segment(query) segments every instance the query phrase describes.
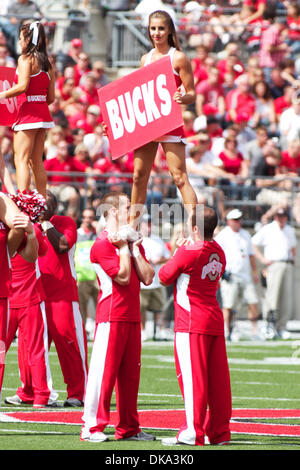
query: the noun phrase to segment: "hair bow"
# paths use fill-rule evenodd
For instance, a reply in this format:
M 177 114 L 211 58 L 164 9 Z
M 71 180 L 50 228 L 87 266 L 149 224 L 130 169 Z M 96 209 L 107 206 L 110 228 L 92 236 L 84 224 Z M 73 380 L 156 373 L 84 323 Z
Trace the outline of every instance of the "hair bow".
M 39 22 L 37 21 L 36 21 L 30 24 L 30 31 L 33 30 L 32 43 L 35 45 L 37 45 L 39 32 L 38 26 Z

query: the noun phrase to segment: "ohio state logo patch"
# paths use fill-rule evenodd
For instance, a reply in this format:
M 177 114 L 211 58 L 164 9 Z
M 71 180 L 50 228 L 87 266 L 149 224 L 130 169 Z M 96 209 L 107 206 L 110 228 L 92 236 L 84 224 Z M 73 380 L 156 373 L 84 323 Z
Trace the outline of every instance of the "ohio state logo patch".
M 212 281 L 216 280 L 218 276 L 220 276 L 221 275 L 223 266 L 221 262 L 220 263 L 220 258 L 218 254 L 214 253 L 210 255 L 209 259 L 209 263 L 203 266 L 202 270 L 201 279 L 205 279 L 206 275 Z

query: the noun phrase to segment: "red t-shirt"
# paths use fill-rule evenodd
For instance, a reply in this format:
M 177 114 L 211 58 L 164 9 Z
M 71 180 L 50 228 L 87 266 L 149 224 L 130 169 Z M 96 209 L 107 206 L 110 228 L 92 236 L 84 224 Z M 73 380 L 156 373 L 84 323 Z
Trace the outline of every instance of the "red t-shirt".
M 288 170 L 296 172 L 300 169 L 300 154 L 295 158 L 290 157 L 288 151 L 282 151 L 282 158 L 280 164 L 281 167 L 286 167 Z
M 225 152 L 220 152 L 219 157 L 223 162 L 224 166 L 224 170 L 229 173 L 232 173 L 236 175 L 239 173 L 242 161 L 243 161 L 243 157 L 241 153 L 237 152 L 237 156 L 234 160 L 226 156 Z
M 208 104 L 216 108 L 218 108 L 218 100 L 220 96 L 223 96 L 223 89 L 220 83 L 214 84 L 216 85 L 211 85 L 209 81 L 205 80 L 200 83 L 196 88 L 197 94 L 199 94 L 203 95 L 204 99 L 204 104 L 206 105 Z
M 159 277 L 162 282 L 167 285 L 174 283 L 175 332 L 184 332 L 214 335 L 224 335 L 224 323 L 223 314 L 216 299 L 216 295 L 219 281 L 225 269 L 226 262 L 224 253 L 219 244 L 215 241 L 199 241 L 193 245 L 183 246 L 177 249 L 174 255 L 159 271 Z
M 227 95 L 225 99 L 226 108 L 228 111 L 232 109 L 241 114 L 246 114 L 251 117 L 254 113 L 256 107 L 256 103 L 254 97 L 249 93 L 245 94 L 241 94 L 238 89 L 232 89 Z
M 11 260 L 12 271 L 11 288 L 9 299 L 9 304 L 11 308 L 18 308 L 36 304 L 45 300 L 45 296 L 41 280 L 38 261 L 34 263 L 26 261 L 20 254 L 16 254 Z M 38 256 L 43 256 L 47 253 L 48 247 L 44 236 L 37 226 L 34 227 L 39 246 Z
M 274 105 L 275 113 L 278 114 L 282 114 L 283 111 L 291 106 L 291 102 L 287 102 L 285 96 L 283 96 L 276 98 L 274 101 Z
M 140 281 L 134 267 L 133 259 L 131 257 L 131 275 L 129 285 L 123 286 L 113 280 L 118 273 L 120 268 L 119 259 L 119 249 L 108 240 L 107 231 L 104 230 L 97 238 L 91 249 L 90 258 L 96 273 L 99 285 L 99 290 L 96 314 L 96 323 L 112 321 L 140 322 L 140 301 L 139 297 L 140 287 Z M 140 253 L 145 257 L 144 248 L 140 246 Z
M 38 259 L 39 268 L 41 273 L 41 278 L 47 301 L 78 301 L 78 295 L 77 280 L 74 262 L 74 254 L 77 238 L 77 227 L 75 222 L 71 217 L 54 215 L 50 220 L 58 232 L 64 235 L 69 245 L 69 250 L 65 253 L 60 253 L 56 251 L 48 239 L 48 237 L 45 238 L 48 248 L 46 255 Z
M 64 172 L 64 175 L 57 175 L 59 174 L 52 175 L 48 175 L 48 180 L 50 184 L 57 184 L 70 182 L 73 180 L 71 176 L 69 176 L 69 172 L 83 171 L 78 169 L 80 167 L 74 162 L 73 157 L 67 157 L 67 159 L 63 161 L 58 160 L 58 157 L 53 158 L 45 161 L 44 164 L 46 171 L 60 172 Z

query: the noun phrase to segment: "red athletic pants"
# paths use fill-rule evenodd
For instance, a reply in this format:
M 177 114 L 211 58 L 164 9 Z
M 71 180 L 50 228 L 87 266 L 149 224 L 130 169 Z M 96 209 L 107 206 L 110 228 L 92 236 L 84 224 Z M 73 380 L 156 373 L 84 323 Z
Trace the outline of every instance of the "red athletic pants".
M 53 302 L 45 301 L 48 328 L 49 348 L 53 339 L 55 345 L 65 383 L 67 386 L 67 398 L 75 398 L 83 402 L 87 376 L 88 367 L 87 360 L 87 338 L 79 308 L 79 302 L 62 301 Z
M 1 395 L 5 366 L 5 359 L 7 347 L 7 335 L 8 313 L 8 298 L 0 298 L 0 405 L 1 403 Z
M 27 403 L 37 405 L 44 405 L 48 403 L 49 399 L 56 400 L 58 396 L 52 389 L 52 379 L 50 369 L 48 354 L 48 347 L 47 326 L 44 302 L 20 308 L 10 308 L 7 341 L 7 350 L 8 350 L 18 330 L 18 357 L 20 377 L 23 386 L 18 388 L 17 393 L 21 400 Z
M 118 421 L 116 427 L 115 438 L 120 439 L 134 435 L 140 431 L 137 407 L 137 403 L 140 374 L 141 348 L 141 328 L 140 323 L 120 322 L 107 322 L 97 324 L 89 369 L 86 393 L 84 402 L 83 429 L 92 433 L 102 431 L 109 423 L 111 397 L 115 386 Z
M 207 435 L 211 444 L 215 444 L 230 440 L 230 432 L 229 425 L 231 417 L 231 392 L 229 371 L 224 336 L 215 336 L 192 333 L 183 333 L 177 332 L 175 336 L 175 359 L 178 381 L 184 399 L 186 420 L 177 435 L 178 441 L 192 445 L 204 445 L 204 435 Z M 209 406 L 209 412 L 206 411 Z

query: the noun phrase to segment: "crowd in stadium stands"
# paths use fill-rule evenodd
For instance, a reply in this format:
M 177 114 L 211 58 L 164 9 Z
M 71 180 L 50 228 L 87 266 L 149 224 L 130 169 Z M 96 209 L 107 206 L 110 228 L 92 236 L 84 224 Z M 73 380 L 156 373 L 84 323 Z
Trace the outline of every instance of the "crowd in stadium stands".
M 300 223 L 300 206 L 297 195 L 291 199 L 291 182 L 285 177 L 298 177 L 300 166 L 300 98 L 298 94 L 300 65 L 300 4 L 294 1 L 272 2 L 265 0 L 232 1 L 213 4 L 204 1 L 174 2 L 163 1 L 151 2 L 151 8 L 166 8 L 176 19 L 177 27 L 191 58 L 197 96 L 195 105 L 182 109 L 187 142 L 186 153 L 189 173 L 192 178 L 200 201 L 216 202 L 221 220 L 225 215 L 224 198 L 256 198 L 259 203 L 271 208 L 268 215 L 282 202 L 291 208 L 295 221 Z M 103 187 L 123 189 L 130 183 L 130 177 L 122 178 L 122 173 L 131 174 L 133 166 L 133 155 L 129 154 L 115 161 L 111 161 L 108 138 L 102 133 L 102 117 L 96 90 L 110 82 L 105 71 L 107 64 L 99 60 L 93 60 L 80 38 L 71 40 L 69 50 L 58 60 L 54 53 L 49 56 L 56 71 L 56 100 L 50 107 L 56 126 L 48 132 L 45 148 L 45 166 L 48 171 L 66 172 L 66 175 L 49 175 L 50 189 L 55 192 L 67 213 L 76 219 L 84 205 L 97 206 Z M 16 51 L 11 46 L 17 19 L 2 17 L 0 19 L 0 65 L 13 67 L 16 63 Z M 165 185 L 168 171 L 164 155 L 160 148 L 153 169 L 152 188 L 160 202 L 168 193 L 170 185 Z M 14 168 L 10 129 L 1 128 L 1 150 L 10 169 Z M 13 16 L 16 6 L 34 16 L 42 15 L 32 1 L 18 0 L 7 2 L 7 13 Z M 142 0 L 134 9 L 143 23 L 149 11 Z M 118 3 L 117 9 L 128 10 L 138 2 L 110 2 L 105 8 L 114 9 L 113 4 Z M 70 176 L 70 172 L 89 172 L 89 178 Z M 249 184 L 256 185 L 255 191 L 246 190 L 245 179 Z M 233 13 L 225 15 L 225 7 L 234 9 Z M 217 181 L 223 189 L 214 189 Z M 260 177 L 273 177 L 269 181 Z M 280 17 L 276 12 L 280 7 Z

